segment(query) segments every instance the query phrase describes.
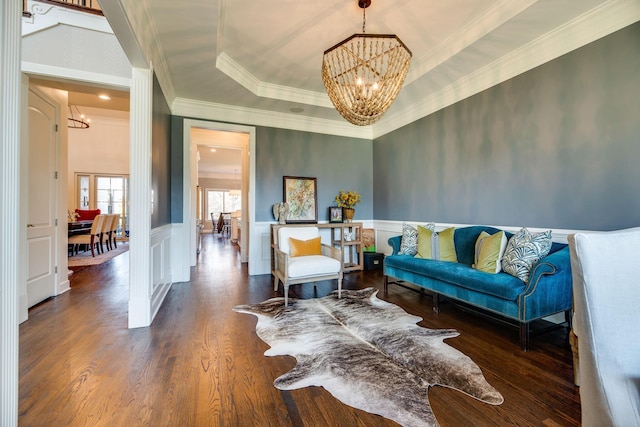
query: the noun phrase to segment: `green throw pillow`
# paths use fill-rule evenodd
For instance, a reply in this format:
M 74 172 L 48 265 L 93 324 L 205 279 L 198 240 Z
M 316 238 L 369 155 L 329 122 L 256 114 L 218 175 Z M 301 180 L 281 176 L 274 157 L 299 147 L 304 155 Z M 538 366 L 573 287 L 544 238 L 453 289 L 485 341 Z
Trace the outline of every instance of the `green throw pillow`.
M 430 223 L 424 227 L 418 226 L 418 237 L 416 258 L 420 258 L 440 260 L 444 261 L 457 262 L 457 257 L 454 242 L 454 234 L 455 230 L 453 227 L 437 232 L 434 231 L 435 225 Z
M 487 232 L 483 231 L 479 236 L 476 242 L 475 249 L 474 263 L 472 267 L 478 270 L 489 273 L 495 274 L 501 271 L 501 262 L 507 243 L 506 235 L 502 230 L 490 236 Z
M 438 232 L 438 259 L 443 261 L 458 262 L 455 248 L 454 239 L 455 230 L 454 226 L 449 228 Z
M 417 258 L 434 259 L 433 253 L 432 242 L 432 237 L 435 232 L 431 229 L 420 226 L 418 226 L 417 231 L 418 235 L 417 248 L 417 252 L 415 256 Z

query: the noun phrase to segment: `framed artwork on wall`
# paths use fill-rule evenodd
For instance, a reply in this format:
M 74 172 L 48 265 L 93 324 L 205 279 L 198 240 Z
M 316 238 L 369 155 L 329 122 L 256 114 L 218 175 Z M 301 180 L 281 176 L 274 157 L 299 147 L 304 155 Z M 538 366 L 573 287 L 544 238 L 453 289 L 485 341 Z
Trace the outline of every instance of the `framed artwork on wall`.
M 329 222 L 332 223 L 342 223 L 343 221 L 343 212 L 341 207 L 329 207 Z
M 283 177 L 283 201 L 289 205 L 289 212 L 286 223 L 317 223 L 318 218 L 317 213 L 317 178 L 286 176 Z

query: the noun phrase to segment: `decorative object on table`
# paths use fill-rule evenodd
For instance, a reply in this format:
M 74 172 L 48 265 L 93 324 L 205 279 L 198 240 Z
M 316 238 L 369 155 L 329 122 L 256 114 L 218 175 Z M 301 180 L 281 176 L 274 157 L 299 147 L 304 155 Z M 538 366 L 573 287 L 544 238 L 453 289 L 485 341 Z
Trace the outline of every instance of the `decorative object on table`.
M 288 204 L 289 208 L 289 212 L 286 223 L 317 223 L 317 179 L 315 178 L 288 176 L 283 176 L 283 194 L 284 202 Z
M 368 252 L 375 252 L 376 249 L 375 244 L 375 230 L 371 228 L 363 228 L 362 233 L 363 251 Z
M 101 210 L 99 209 L 77 209 L 76 207 L 75 212 L 77 215 L 77 221 L 93 220 L 97 215 L 101 214 Z
M 453 329 L 426 329 L 415 324 L 423 319 L 407 313 L 400 307 L 377 298 L 378 289 L 368 288 L 363 290 L 343 290 L 339 300 L 335 291 L 323 298 L 304 300 L 291 300 L 288 307 L 284 307 L 283 298 L 274 298 L 261 303 L 234 307 L 234 311 L 257 316 L 256 334 L 272 347 L 264 353 L 268 356 L 290 355 L 296 358 L 297 367 L 275 379 L 274 386 L 281 390 L 291 390 L 318 384 L 347 405 L 386 417 L 404 426 L 438 426 L 437 421 L 429 405 L 428 394 L 430 386 L 439 385 L 458 390 L 483 402 L 499 406 L 503 401 L 502 395 L 487 382 L 478 366 L 467 356 L 442 341 L 460 335 Z
M 341 207 L 329 207 L 329 222 L 332 223 L 342 223 L 343 221 L 343 211 Z
M 346 120 L 355 125 L 362 126 L 369 125 L 379 120 L 394 101 L 402 87 L 410 65 L 412 54 L 405 44 L 394 34 L 365 34 L 366 8 L 371 5 L 371 0 L 358 0 L 358 6 L 363 9 L 363 18 L 362 33 L 353 35 L 323 52 L 322 79 L 330 99 L 337 110 Z
M 67 212 L 68 216 L 68 222 L 76 222 L 79 216 L 79 215 L 76 211 L 72 212 L 68 210 Z
M 279 202 L 273 205 L 273 214 L 275 219 L 281 224 L 286 224 L 286 222 L 289 212 L 289 205 L 283 202 Z
M 351 222 L 353 219 L 355 211 L 355 206 L 361 202 L 361 198 L 360 194 L 355 191 L 347 191 L 341 190 L 335 198 L 335 202 L 337 203 L 339 207 L 343 208 L 343 216 L 344 222 Z

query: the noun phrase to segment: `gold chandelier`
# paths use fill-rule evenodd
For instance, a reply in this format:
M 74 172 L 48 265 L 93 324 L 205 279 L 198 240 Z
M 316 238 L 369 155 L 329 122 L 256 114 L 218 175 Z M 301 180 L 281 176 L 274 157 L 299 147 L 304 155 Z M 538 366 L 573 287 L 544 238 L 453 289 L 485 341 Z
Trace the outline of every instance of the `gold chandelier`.
M 358 0 L 358 6 L 363 9 L 363 21 L 362 34 L 355 34 L 324 52 L 322 68 L 322 79 L 330 99 L 339 113 L 350 123 L 361 126 L 369 125 L 377 121 L 391 105 L 402 87 L 410 65 L 412 53 L 396 35 L 388 35 L 365 34 L 366 8 L 371 5 L 371 0 Z

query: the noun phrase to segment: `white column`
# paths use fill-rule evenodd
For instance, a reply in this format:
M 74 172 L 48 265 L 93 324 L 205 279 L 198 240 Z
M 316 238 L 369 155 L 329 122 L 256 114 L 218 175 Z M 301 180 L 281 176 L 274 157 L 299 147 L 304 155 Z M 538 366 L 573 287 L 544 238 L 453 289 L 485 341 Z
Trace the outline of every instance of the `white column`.
M 20 119 L 22 109 L 27 107 L 21 105 L 21 76 L 20 71 L 21 49 L 21 1 L 1 1 L 0 6 L 0 169 L 0 266 L 0 395 L 0 426 L 17 426 L 18 406 L 18 289 L 20 281 L 19 264 L 21 246 L 20 237 L 22 231 L 20 217 Z
M 145 69 L 133 68 L 130 95 L 130 208 L 129 217 L 130 243 L 130 264 L 129 285 L 130 289 L 129 306 L 129 328 L 150 326 L 152 318 L 151 307 L 152 285 L 152 277 L 150 257 L 151 233 L 151 209 L 152 111 L 153 77 L 152 69 Z

